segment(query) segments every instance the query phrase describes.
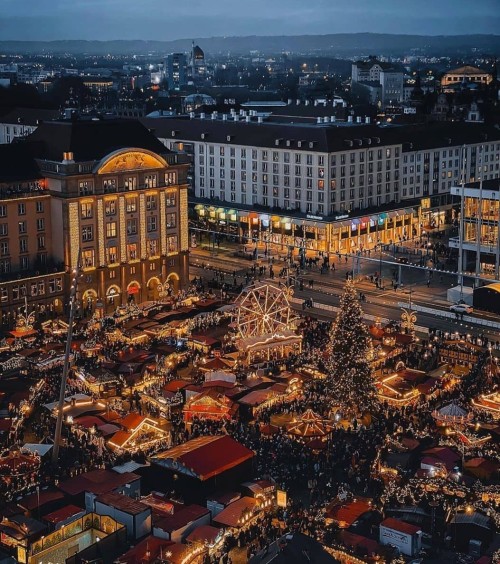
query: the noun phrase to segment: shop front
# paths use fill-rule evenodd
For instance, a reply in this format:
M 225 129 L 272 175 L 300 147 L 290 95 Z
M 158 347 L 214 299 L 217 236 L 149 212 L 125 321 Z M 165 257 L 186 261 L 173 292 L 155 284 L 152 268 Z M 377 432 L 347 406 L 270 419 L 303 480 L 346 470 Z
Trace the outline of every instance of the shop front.
M 262 252 L 276 254 L 311 254 L 319 252 L 332 253 L 351 253 L 373 249 L 380 244 L 399 244 L 417 237 L 421 234 L 423 224 L 417 208 L 409 207 L 369 215 L 352 217 L 347 214 L 335 217 L 279 215 L 248 210 L 227 209 L 197 204 L 194 209 L 196 213 L 195 226 L 192 227 L 194 237 L 214 241 L 224 235 L 230 235 L 242 245 L 247 253 Z

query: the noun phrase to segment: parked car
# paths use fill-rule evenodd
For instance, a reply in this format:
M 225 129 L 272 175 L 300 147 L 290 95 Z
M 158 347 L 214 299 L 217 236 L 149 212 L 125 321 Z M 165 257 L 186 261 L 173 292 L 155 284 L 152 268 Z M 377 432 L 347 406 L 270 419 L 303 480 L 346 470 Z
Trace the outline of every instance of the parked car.
M 455 312 L 453 313 L 465 314 L 465 313 L 469 314 L 473 312 L 473 308 L 470 305 L 462 303 L 457 303 L 450 306 L 450 311 Z

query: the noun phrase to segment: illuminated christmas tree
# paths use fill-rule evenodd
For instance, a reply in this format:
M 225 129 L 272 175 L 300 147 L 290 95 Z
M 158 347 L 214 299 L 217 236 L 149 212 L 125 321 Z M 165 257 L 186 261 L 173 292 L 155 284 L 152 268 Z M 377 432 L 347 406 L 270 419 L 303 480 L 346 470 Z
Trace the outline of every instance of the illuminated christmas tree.
M 339 406 L 342 414 L 347 417 L 366 412 L 374 407 L 377 397 L 372 374 L 371 361 L 373 357 L 372 341 L 367 327 L 363 321 L 363 314 L 353 281 L 347 280 L 344 293 L 340 301 L 340 309 L 330 331 L 330 337 L 327 349 L 328 354 L 325 364 L 327 374 L 326 381 L 326 390 L 333 405 Z

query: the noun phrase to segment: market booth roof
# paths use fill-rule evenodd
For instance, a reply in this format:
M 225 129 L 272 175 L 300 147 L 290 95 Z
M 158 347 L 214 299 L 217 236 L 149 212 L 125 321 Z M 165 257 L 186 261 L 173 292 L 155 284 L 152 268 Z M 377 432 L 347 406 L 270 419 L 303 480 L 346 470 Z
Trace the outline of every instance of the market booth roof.
M 239 465 L 254 457 L 254 452 L 242 445 L 227 435 L 222 436 L 205 436 L 196 438 L 156 455 L 152 461 L 168 469 L 192 476 L 204 481 L 223 472 Z

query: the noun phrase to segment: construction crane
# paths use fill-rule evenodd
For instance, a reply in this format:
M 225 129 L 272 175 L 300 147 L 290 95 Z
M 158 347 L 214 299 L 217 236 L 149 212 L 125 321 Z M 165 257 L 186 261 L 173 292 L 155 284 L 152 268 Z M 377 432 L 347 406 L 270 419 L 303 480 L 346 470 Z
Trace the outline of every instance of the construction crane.
M 74 318 L 77 307 L 77 296 L 78 280 L 80 272 L 81 254 L 81 248 L 78 252 L 76 267 L 73 269 L 73 273 L 72 283 L 70 291 L 70 307 L 68 332 L 65 350 L 63 369 L 61 379 L 60 391 L 57 416 L 56 428 L 54 436 L 54 441 L 52 453 L 52 462 L 54 466 L 58 464 L 59 449 L 60 445 L 64 412 L 64 403 L 66 391 L 67 380 L 69 371 Z

